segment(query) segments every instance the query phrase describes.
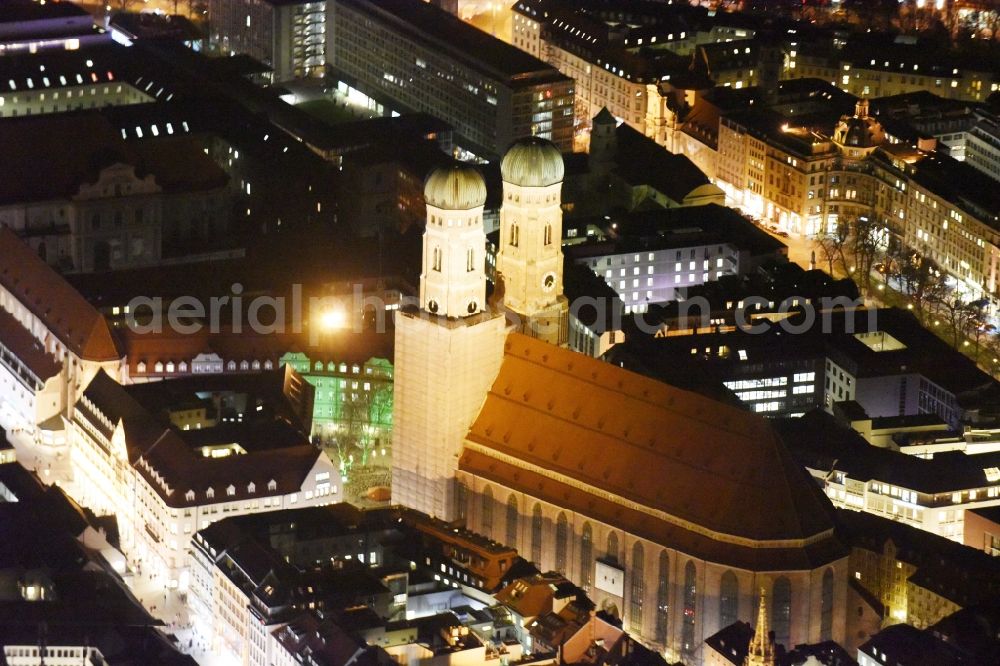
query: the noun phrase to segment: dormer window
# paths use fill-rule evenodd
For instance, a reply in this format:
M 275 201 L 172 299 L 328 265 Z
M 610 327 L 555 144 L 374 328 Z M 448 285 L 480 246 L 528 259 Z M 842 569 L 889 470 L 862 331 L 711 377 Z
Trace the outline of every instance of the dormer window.
M 174 373 L 175 371 L 175 365 L 172 361 L 167 363 L 166 368 L 167 373 Z
M 244 360 L 240 362 L 240 370 L 245 371 L 249 369 L 249 365 L 248 361 Z
M 272 492 L 277 490 L 277 486 L 276 481 L 272 479 L 268 483 L 268 491 Z
M 227 370 L 231 371 L 235 371 L 237 366 L 236 365 L 235 361 L 229 361 L 227 365 Z
M 269 370 L 273 369 L 273 364 L 271 360 L 267 360 L 264 364 L 264 368 L 265 370 Z
M 210 487 L 210 489 L 209 487 L 206 492 L 206 496 L 209 500 L 214 498 L 214 489 Z
M 184 363 L 183 361 L 179 363 L 178 368 L 179 372 L 184 373 L 188 372 L 188 366 L 185 361 Z
M 233 485 L 229 485 L 231 486 L 228 486 L 226 491 L 228 496 L 234 496 L 235 494 L 235 488 Z
M 250 482 L 247 487 L 247 490 L 249 494 L 251 494 L 255 493 L 255 489 L 256 489 L 254 482 Z
M 195 499 L 195 492 L 192 490 L 188 490 L 185 495 L 185 500 L 189 502 L 193 502 Z
M 155 365 L 154 368 L 156 373 L 162 373 L 164 369 L 163 363 L 158 361 Z
M 139 373 L 141 374 L 146 373 L 146 364 L 144 361 L 140 361 L 137 365 L 136 369 L 138 374 Z

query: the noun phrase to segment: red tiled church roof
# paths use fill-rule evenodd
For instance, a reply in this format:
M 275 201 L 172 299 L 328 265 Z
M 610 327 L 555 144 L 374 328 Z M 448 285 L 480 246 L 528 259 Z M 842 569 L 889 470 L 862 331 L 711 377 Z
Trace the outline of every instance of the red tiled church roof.
M 706 559 L 752 568 L 812 568 L 817 561 L 829 561 L 845 554 L 833 535 L 830 505 L 803 469 L 793 460 L 767 421 L 762 417 L 644 377 L 603 362 L 514 333 L 508 337 L 502 368 L 467 438 L 460 469 L 660 543 Z

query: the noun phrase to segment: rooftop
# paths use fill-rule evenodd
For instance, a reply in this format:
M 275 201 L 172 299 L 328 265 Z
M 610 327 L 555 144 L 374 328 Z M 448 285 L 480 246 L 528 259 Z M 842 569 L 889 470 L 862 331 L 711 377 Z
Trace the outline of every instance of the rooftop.
M 87 361 L 109 361 L 121 359 L 121 354 L 104 317 L 72 287 L 9 229 L 0 227 L 0 283 L 47 327 L 72 352 Z
M 988 478 L 986 469 L 1000 466 L 1000 453 L 989 453 L 970 455 L 957 451 L 937 453 L 932 460 L 913 456 L 890 449 L 872 446 L 858 433 L 849 427 L 841 424 L 831 415 L 823 411 L 815 410 L 799 418 L 775 419 L 774 426 L 788 443 L 792 455 L 803 465 L 814 470 L 826 472 L 834 469 L 845 473 L 852 479 L 862 481 L 876 480 L 927 495 L 948 494 L 964 490 L 986 487 L 997 483 Z
M 264 442 L 268 449 L 248 444 L 246 454 L 234 454 L 219 458 L 205 457 L 193 449 L 199 441 L 188 442 L 181 432 L 172 427 L 142 404 L 125 388 L 112 379 L 102 370 L 91 380 L 76 408 L 74 419 L 83 419 L 109 439 L 118 426 L 122 429 L 129 464 L 137 468 L 148 483 L 169 507 L 194 506 L 296 492 L 322 453 L 304 437 Z
M 756 257 L 785 254 L 786 247 L 783 243 L 757 227 L 734 210 L 717 204 L 700 205 L 627 213 L 611 218 L 617 228 L 608 231 L 614 237 L 604 241 L 590 241 L 565 247 L 564 251 L 567 256 L 577 260 L 592 256 L 720 244 L 729 244 Z
M 829 505 L 803 469 L 793 460 L 765 419 L 578 354 L 515 333 L 508 336 L 502 368 L 470 432 L 459 464 L 461 469 L 661 543 L 710 559 L 750 568 L 779 566 L 811 568 L 806 562 L 826 561 L 842 555 L 841 545 L 831 538 Z M 712 501 L 693 501 L 694 497 L 711 497 Z M 673 480 L 668 486 L 659 482 L 665 477 Z
M 547 80 L 562 80 L 566 78 L 548 64 L 482 31 L 443 9 L 430 3 L 419 0 L 337 0 L 337 4 L 353 8 L 373 17 L 381 17 L 384 21 L 392 24 L 394 29 L 449 53 L 451 57 L 507 84 L 515 86 L 522 84 L 532 85 L 539 82 L 538 78 L 543 76 Z

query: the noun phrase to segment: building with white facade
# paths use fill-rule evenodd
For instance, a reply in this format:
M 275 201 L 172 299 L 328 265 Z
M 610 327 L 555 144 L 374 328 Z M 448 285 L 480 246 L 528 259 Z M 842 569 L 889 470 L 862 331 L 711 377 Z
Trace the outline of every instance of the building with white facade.
M 502 343 L 506 330 L 503 315 L 487 310 L 485 272 L 485 236 L 481 219 L 487 191 L 482 177 L 474 167 L 458 166 L 433 172 L 426 183 L 427 225 L 424 237 L 419 309 L 401 310 L 396 314 L 392 501 L 447 520 L 453 519 L 456 505 L 453 472 L 464 436 L 499 365 Z
M 71 415 L 75 402 L 90 380 L 101 370 L 119 378 L 124 357 L 103 316 L 8 228 L 0 226 L 0 359 L 0 427 L 24 429 L 31 437 L 40 437 L 43 430 L 53 437 L 64 429 L 61 417 Z
M 186 590 L 189 582 L 187 555 L 192 534 L 224 516 L 332 503 L 341 497 L 339 470 L 324 453 L 309 443 L 307 435 L 311 419 L 312 389 L 298 374 L 286 368 L 235 380 L 223 377 L 199 387 L 200 377 L 124 388 L 104 372 L 97 373 L 76 404 L 68 432 L 73 479 L 69 492 L 77 502 L 100 515 L 116 515 L 121 536 L 121 548 L 130 565 L 151 572 L 160 585 Z

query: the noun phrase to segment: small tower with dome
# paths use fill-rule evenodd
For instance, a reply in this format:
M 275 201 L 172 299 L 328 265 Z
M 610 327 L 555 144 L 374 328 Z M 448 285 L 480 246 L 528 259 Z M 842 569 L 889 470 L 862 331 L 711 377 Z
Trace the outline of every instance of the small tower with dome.
M 846 156 L 853 158 L 867 157 L 875 148 L 884 143 L 886 139 L 884 129 L 877 119 L 869 115 L 869 101 L 861 98 L 856 104 L 854 116 L 846 115 L 842 116 L 834 131 L 833 141 Z
M 486 239 L 483 224 L 483 210 L 487 195 L 485 183 L 477 169 L 467 165 L 457 165 L 449 168 L 436 170 L 428 178 L 425 185 L 425 199 L 427 211 L 426 230 L 423 239 L 423 268 L 420 279 L 420 306 L 431 313 L 456 318 L 477 314 L 484 309 L 486 288 L 484 266 Z
M 504 304 L 519 331 L 553 344 L 565 345 L 568 337 L 568 304 L 563 293 L 563 257 L 561 249 L 562 225 L 561 192 L 564 175 L 564 165 L 561 152 L 550 142 L 537 136 L 516 141 L 505 155 L 501 163 L 503 198 L 500 216 L 500 235 L 497 262 L 498 279 L 503 281 Z

